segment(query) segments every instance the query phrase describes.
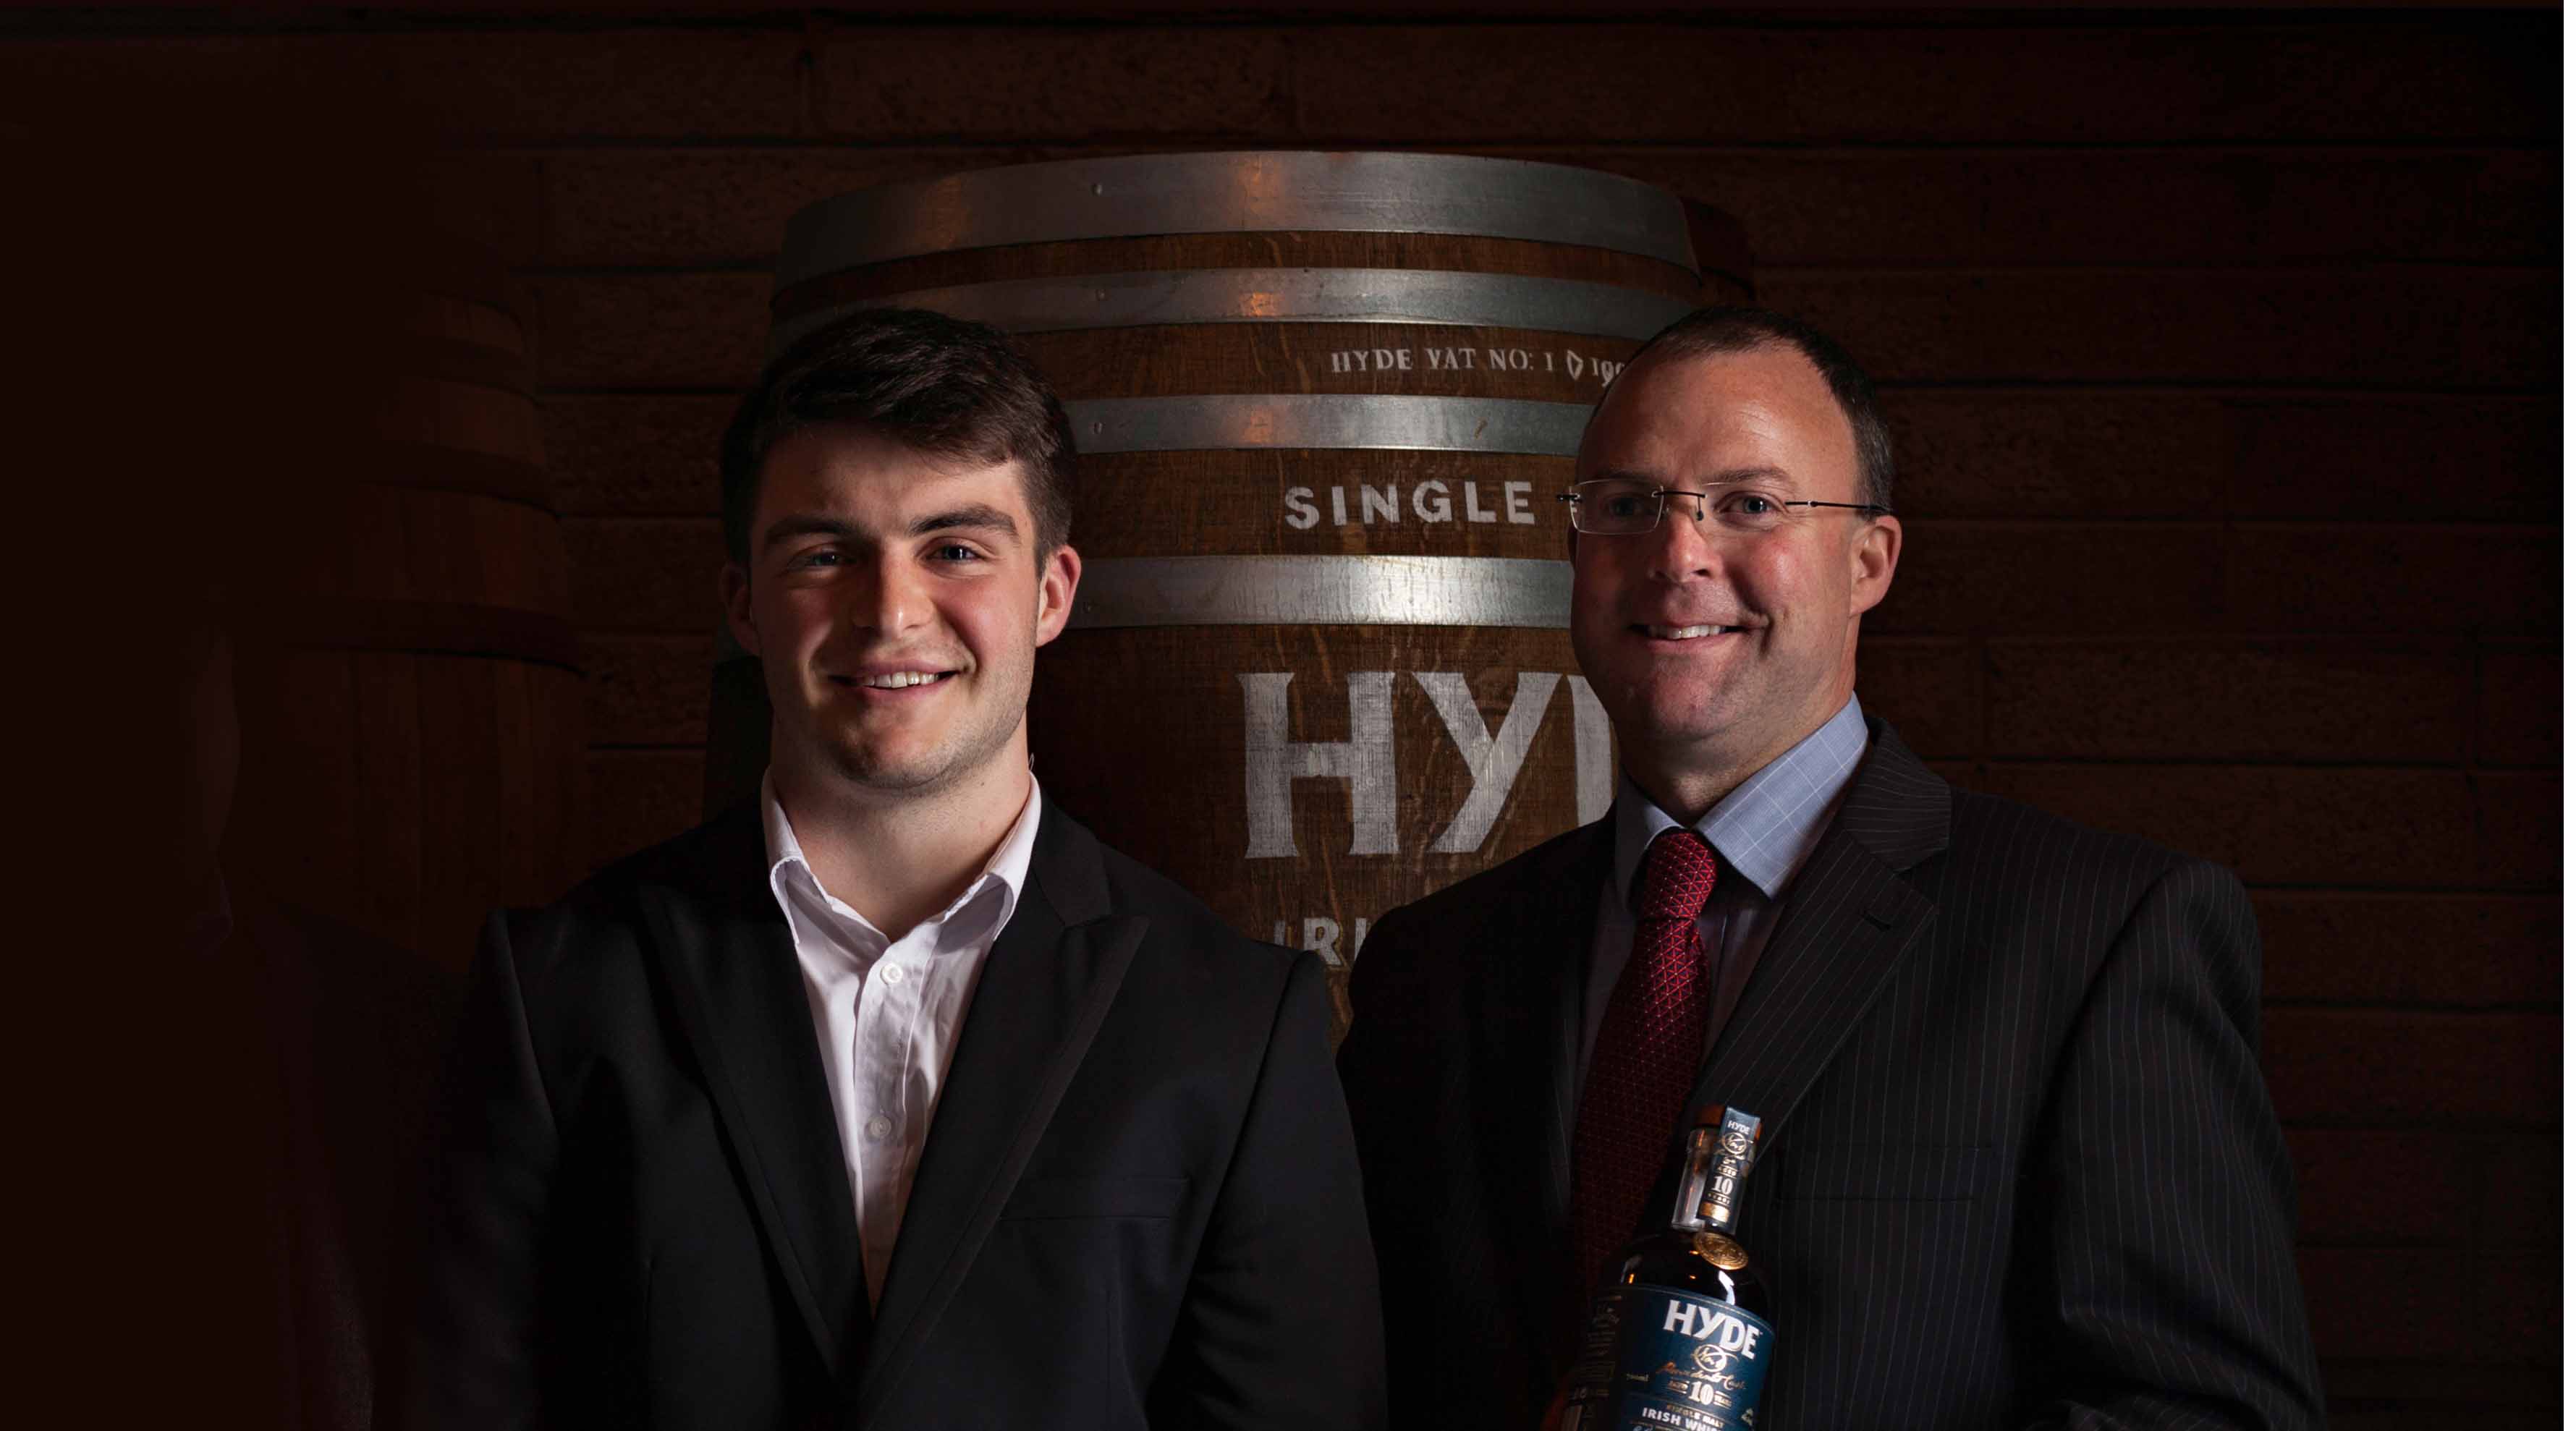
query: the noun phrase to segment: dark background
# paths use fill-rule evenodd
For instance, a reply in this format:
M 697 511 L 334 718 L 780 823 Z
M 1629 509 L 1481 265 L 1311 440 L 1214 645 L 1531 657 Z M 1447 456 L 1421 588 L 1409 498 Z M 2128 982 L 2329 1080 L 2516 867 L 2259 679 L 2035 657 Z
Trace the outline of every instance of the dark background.
M 92 104 L 214 81 L 317 94 L 317 130 L 373 106 L 428 135 L 440 217 L 502 253 L 527 320 L 588 688 L 587 846 L 596 864 L 697 819 L 714 614 L 714 435 L 761 353 L 772 251 L 788 214 L 813 199 L 888 180 L 1029 159 L 1193 147 L 1425 148 L 1550 160 L 1628 173 L 1727 210 L 1750 236 L 1758 297 L 1837 334 L 1884 384 L 1909 542 L 1894 597 L 1867 623 L 1861 693 L 1949 778 L 2230 863 L 2253 889 L 2266 940 L 2264 1057 L 2302 1183 L 2301 1262 L 2339 1428 L 2556 1426 L 2560 1399 L 2560 27 L 2554 11 L 1652 13 L 1576 18 L 1538 6 L 1416 6 L 1405 19 L 1308 7 L 1212 17 L 1151 5 L 1093 21 L 1003 4 L 963 18 L 760 11 L 426 15 L 311 9 L 17 16 L 0 35 L 0 92 Z

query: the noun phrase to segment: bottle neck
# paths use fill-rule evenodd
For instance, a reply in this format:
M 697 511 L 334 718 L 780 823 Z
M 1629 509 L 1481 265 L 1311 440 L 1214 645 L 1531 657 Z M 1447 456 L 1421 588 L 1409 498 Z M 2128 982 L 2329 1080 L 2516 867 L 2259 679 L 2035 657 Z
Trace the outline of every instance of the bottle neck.
M 1696 1127 L 1686 1135 L 1683 1164 L 1676 1188 L 1670 1223 L 1674 1230 L 1693 1233 L 1709 1229 L 1702 1208 L 1709 1178 L 1717 1153 L 1716 1128 Z
M 1736 1228 L 1745 1181 L 1749 1174 L 1760 1124 L 1758 1119 L 1729 1108 L 1721 1124 L 1696 1127 L 1689 1133 L 1671 1223 L 1677 1231 L 1732 1233 Z

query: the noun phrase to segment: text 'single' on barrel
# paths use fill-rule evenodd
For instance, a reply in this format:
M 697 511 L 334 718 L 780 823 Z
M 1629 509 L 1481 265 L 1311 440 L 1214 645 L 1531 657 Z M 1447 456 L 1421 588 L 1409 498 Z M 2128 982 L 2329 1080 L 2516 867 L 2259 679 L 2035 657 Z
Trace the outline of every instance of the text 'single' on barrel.
M 813 205 L 791 220 L 779 262 L 770 352 L 839 315 L 874 306 L 925 307 L 1009 331 L 1064 398 L 1079 450 L 1074 541 L 1086 564 L 1071 626 L 1040 654 L 1030 712 L 1031 749 L 1046 793 L 1111 843 L 1182 882 L 1245 933 L 1318 952 L 1338 999 L 1375 918 L 1607 810 L 1615 768 L 1607 717 L 1576 669 L 1565 631 L 1570 578 L 1560 504 L 1589 410 L 1643 340 L 1698 304 L 1750 298 L 1743 235 L 1725 216 L 1616 175 L 1566 166 L 1430 154 L 1260 152 L 1127 156 L 991 169 L 867 190 Z M 756 665 L 738 654 L 715 673 L 708 772 L 710 808 L 753 794 L 766 758 L 767 712 Z

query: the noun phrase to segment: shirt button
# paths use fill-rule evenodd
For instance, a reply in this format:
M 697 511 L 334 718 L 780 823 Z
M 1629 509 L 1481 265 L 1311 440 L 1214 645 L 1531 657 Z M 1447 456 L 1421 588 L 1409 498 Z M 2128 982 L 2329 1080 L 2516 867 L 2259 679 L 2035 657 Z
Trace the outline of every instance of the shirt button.
M 871 1118 L 865 1126 L 866 1135 L 872 1140 L 881 1141 L 889 1137 L 894 1127 L 891 1120 L 884 1116 L 880 1115 Z
M 899 966 L 888 964 L 883 967 L 882 976 L 885 982 L 891 985 L 899 985 L 904 981 L 905 975 L 904 970 Z

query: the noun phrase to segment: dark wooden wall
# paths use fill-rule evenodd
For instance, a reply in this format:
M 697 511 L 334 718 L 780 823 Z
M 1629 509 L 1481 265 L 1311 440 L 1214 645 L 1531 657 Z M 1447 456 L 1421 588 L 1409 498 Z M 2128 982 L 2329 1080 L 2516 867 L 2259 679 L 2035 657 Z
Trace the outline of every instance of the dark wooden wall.
M 2267 941 L 2265 1058 L 2303 1183 L 2302 1261 L 2340 1429 L 2556 1425 L 2560 1352 L 2560 20 L 2554 12 L 2200 12 L 2144 16 L 2039 12 L 1595 20 L 926 21 L 791 16 L 367 19 L 41 21 L 0 42 L 0 86 L 137 86 L 159 77 L 246 74 L 359 89 L 412 106 L 450 146 L 440 172 L 455 216 L 505 251 L 524 283 L 590 681 L 591 848 L 602 860 L 692 824 L 698 809 L 716 561 L 714 435 L 760 355 L 771 254 L 786 216 L 809 200 L 887 180 L 1035 158 L 1184 147 L 1417 147 L 1546 159 L 1626 172 L 1719 205 L 1749 230 L 1761 297 L 1840 335 L 1886 386 L 1909 538 L 1895 597 L 1868 623 L 1862 693 L 1952 778 L 2229 862 L 2255 891 Z

